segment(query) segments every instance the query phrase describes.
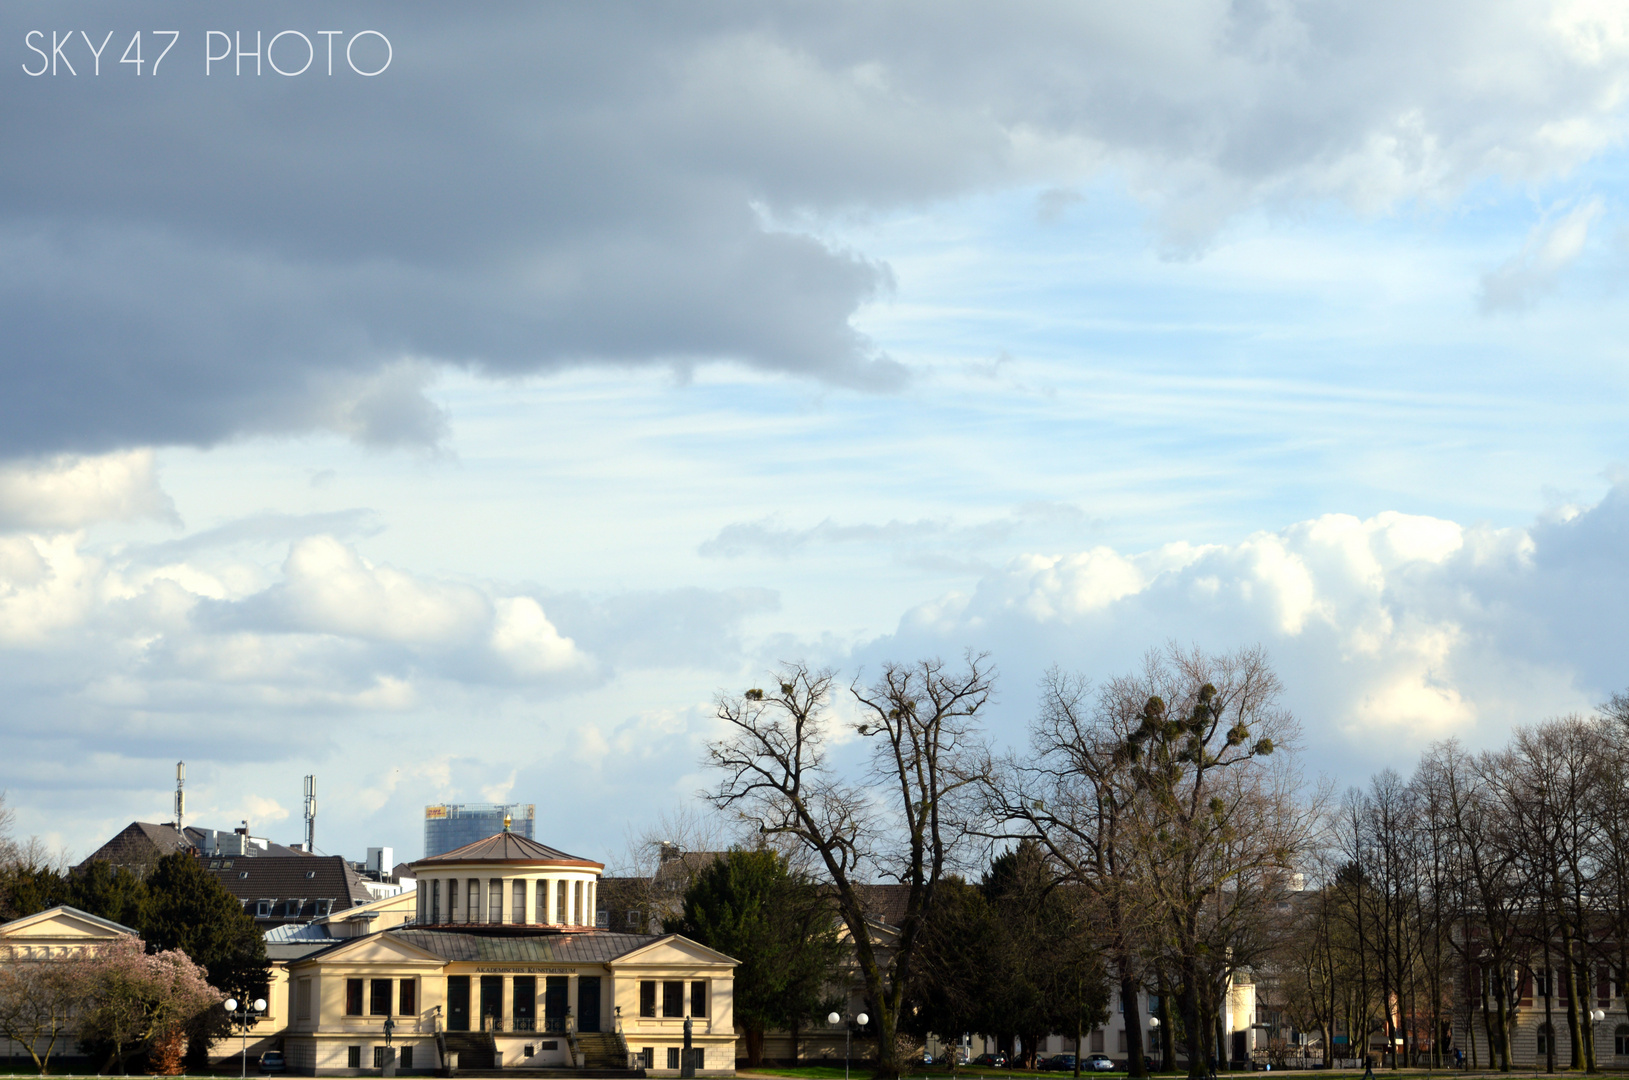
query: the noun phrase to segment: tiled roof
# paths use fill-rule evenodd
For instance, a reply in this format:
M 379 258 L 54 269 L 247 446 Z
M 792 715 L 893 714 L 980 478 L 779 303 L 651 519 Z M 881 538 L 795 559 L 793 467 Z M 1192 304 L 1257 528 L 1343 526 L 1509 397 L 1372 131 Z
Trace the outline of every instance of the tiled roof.
M 857 896 L 867 916 L 890 926 L 899 927 L 903 921 L 909 897 L 909 886 L 902 884 L 866 884 L 855 886 Z
M 420 860 L 413 864 L 413 868 L 446 864 L 471 862 L 482 863 L 507 862 L 534 863 L 570 863 L 603 868 L 602 864 L 563 852 L 513 832 L 505 831 L 438 855 Z
M 211 838 L 221 834 L 189 825 L 181 833 L 168 823 L 132 822 L 132 823 L 90 855 L 84 862 L 105 861 L 117 866 L 148 866 L 164 855 L 196 848 L 208 855 L 214 846 Z M 246 857 L 256 858 L 304 856 L 302 852 L 269 841 L 264 849 L 251 842 Z
M 261 925 L 306 921 L 327 913 L 319 910 L 319 900 L 331 900 L 331 911 L 341 911 L 372 900 L 355 872 L 341 856 L 314 856 L 298 858 L 220 857 L 199 855 L 199 864 L 255 914 L 258 901 L 271 900 L 270 916 L 256 916 Z M 289 901 L 298 901 L 296 908 L 290 912 Z
M 488 961 L 496 963 L 593 963 L 613 960 L 659 940 L 658 936 L 612 932 L 504 934 L 479 934 L 418 928 L 384 930 L 385 935 L 401 940 L 449 961 Z
M 653 881 L 658 887 L 671 888 L 681 892 L 686 889 L 697 876 L 717 861 L 725 857 L 729 853 L 724 851 L 692 851 L 662 859 L 653 877 Z
M 145 865 L 155 862 L 163 855 L 185 850 L 191 845 L 171 825 L 140 822 L 133 822 L 91 854 L 84 862 L 103 861 L 119 866 Z

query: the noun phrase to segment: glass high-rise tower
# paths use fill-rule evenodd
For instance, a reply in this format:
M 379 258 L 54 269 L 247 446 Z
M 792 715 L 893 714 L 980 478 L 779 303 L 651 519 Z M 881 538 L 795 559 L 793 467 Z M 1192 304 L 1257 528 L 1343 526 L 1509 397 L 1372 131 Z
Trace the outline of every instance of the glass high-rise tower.
M 535 804 L 438 804 L 425 807 L 424 858 L 430 858 L 502 832 L 506 815 L 511 819 L 510 832 L 534 840 Z

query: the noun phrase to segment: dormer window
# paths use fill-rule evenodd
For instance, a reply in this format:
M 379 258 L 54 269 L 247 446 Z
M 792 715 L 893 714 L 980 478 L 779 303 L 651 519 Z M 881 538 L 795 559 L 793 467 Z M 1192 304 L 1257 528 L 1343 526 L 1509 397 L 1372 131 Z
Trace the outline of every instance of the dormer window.
M 223 869 L 232 869 L 234 865 L 234 860 L 230 859 L 222 860 L 219 866 Z
M 274 901 L 271 899 L 259 899 L 256 904 L 256 909 L 255 913 L 257 918 L 269 918 Z
M 286 900 L 285 907 L 285 917 L 293 918 L 298 916 L 304 904 L 304 899 L 291 899 Z
M 321 917 L 328 916 L 332 912 L 333 899 L 324 898 L 316 900 L 316 916 Z
M 215 870 L 221 869 L 222 864 L 220 859 L 215 859 L 210 861 L 208 869 Z
M 305 876 L 307 880 L 312 880 L 315 878 L 316 874 L 315 870 L 307 870 Z

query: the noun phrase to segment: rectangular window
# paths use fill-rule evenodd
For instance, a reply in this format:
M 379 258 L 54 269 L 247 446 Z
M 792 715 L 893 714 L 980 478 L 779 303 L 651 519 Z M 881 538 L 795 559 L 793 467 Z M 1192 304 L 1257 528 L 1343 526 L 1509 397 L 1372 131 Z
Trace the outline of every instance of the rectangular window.
M 466 885 L 465 905 L 467 914 L 466 921 L 470 923 L 477 923 L 481 921 L 482 911 L 480 903 L 480 884 L 478 879 L 470 879 Z
M 347 1062 L 348 1067 L 354 1069 L 361 1069 L 361 1046 L 348 1046 Z
M 549 884 L 546 879 L 539 879 L 536 883 L 535 889 L 536 897 L 535 905 L 536 913 L 536 922 L 540 924 L 548 924 L 548 890 Z
M 662 984 L 663 1009 L 662 1016 L 667 1017 L 683 1017 L 684 982 L 680 981 L 667 981 Z
M 691 992 L 690 1015 L 697 1018 L 704 1018 L 708 1015 L 707 1011 L 708 1003 L 708 981 L 693 981 L 691 985 Z
M 409 1070 L 413 1068 L 413 1053 L 414 1049 L 412 1045 L 406 1045 L 400 1048 L 400 1068 L 404 1070 Z
M 412 1016 L 417 1015 L 416 996 L 416 982 L 412 979 L 401 979 L 400 983 L 399 996 L 399 1015 Z
M 1101 1053 L 1105 1051 L 1105 1037 L 1103 1029 L 1096 1029 L 1091 1033 L 1090 1042 L 1090 1048 L 1092 1052 Z
M 656 1004 L 657 998 L 655 981 L 644 980 L 639 983 L 640 991 L 640 1017 L 657 1017 Z
M 512 907 L 512 921 L 516 924 L 526 924 L 526 882 L 522 880 L 515 880 L 512 887 L 513 900 Z
M 604 910 L 597 910 L 595 916 L 595 924 L 596 928 L 607 929 L 610 925 L 610 917 L 608 912 Z
M 440 890 L 440 880 L 432 880 L 430 887 L 431 891 L 428 917 L 431 924 L 437 924 L 441 923 Z
M 373 1051 L 374 1068 L 383 1069 L 386 1063 L 388 1056 L 387 1051 L 393 1049 L 382 1046 L 374 1046 Z
M 667 1060 L 667 1068 L 671 1070 L 676 1070 L 680 1068 L 680 1048 L 676 1047 L 669 1047 L 666 1054 Z
M 654 1048 L 650 1047 L 643 1047 L 640 1053 L 642 1060 L 643 1067 L 649 1069 L 654 1067 Z
M 556 924 L 563 924 L 567 922 L 568 888 L 569 883 L 563 879 L 555 883 L 556 901 Z
M 331 914 L 333 901 L 334 900 L 325 898 L 316 900 L 316 905 L 315 914 L 319 917 L 325 917 Z
M 640 925 L 640 912 L 636 910 L 627 911 L 626 921 L 628 926 L 632 927 L 636 927 Z
M 488 921 L 492 924 L 500 924 L 502 920 L 503 892 L 501 879 L 491 879 L 488 884 L 487 891 L 489 902 L 489 914 Z
M 394 981 L 390 979 L 372 979 L 370 989 L 369 1014 L 375 1016 L 391 1016 L 392 999 L 394 987 Z
M 1121 1029 L 1118 1033 L 1118 1052 L 1125 1053 L 1128 1051 L 1128 1045 L 1127 1034 L 1125 1030 Z
M 1541 997 L 1550 997 L 1550 974 L 1547 970 L 1533 973 L 1533 993 Z
M 269 918 L 274 901 L 270 899 L 259 899 L 256 904 L 256 909 L 255 913 L 257 918 Z
M 296 986 L 296 1019 L 308 1021 L 311 1017 L 311 980 L 308 976 L 298 980 Z
M 295 918 L 299 916 L 304 905 L 304 898 L 298 899 L 289 899 L 286 901 L 285 918 Z
M 345 1016 L 360 1016 L 363 1012 L 363 980 L 359 978 L 346 979 L 346 999 Z
M 448 881 L 448 895 L 447 899 L 448 911 L 448 922 L 458 922 L 458 883 L 455 878 Z

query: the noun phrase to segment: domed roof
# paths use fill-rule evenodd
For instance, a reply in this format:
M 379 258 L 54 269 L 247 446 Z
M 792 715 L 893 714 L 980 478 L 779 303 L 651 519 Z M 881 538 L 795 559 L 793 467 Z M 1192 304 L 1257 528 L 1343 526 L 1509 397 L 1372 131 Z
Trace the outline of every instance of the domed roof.
M 506 863 L 527 865 L 571 866 L 604 870 L 603 864 L 572 855 L 512 832 L 504 831 L 432 857 L 422 859 L 412 864 L 416 872 L 419 867 L 434 868 L 452 864 L 483 864 Z

